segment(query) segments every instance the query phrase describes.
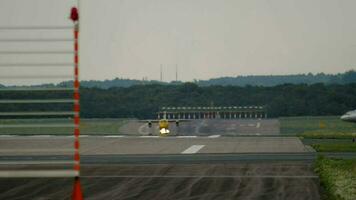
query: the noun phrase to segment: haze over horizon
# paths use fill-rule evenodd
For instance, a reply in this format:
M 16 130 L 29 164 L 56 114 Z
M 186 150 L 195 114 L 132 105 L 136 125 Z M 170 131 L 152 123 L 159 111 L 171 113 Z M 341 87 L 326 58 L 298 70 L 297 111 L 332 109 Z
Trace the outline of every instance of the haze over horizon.
M 143 76 L 150 80 L 160 80 L 160 65 L 163 65 L 164 81 L 175 81 L 175 69 L 178 64 L 179 80 L 183 81 L 202 80 L 226 76 L 253 75 L 278 75 L 308 73 L 340 73 L 356 68 L 356 25 L 353 21 L 356 17 L 354 10 L 356 1 L 348 0 L 339 1 L 331 0 L 276 0 L 264 1 L 254 0 L 248 1 L 226 0 L 198 0 L 194 1 L 182 0 L 108 0 L 104 1 L 86 0 L 80 3 L 81 19 L 81 80 L 104 80 L 118 77 L 142 80 Z M 70 9 L 77 1 L 37 0 L 22 1 L 18 0 L 1 0 L 0 5 L 0 26 L 35 25 L 71 25 L 68 15 Z M 49 74 L 53 71 L 22 70 L 21 73 Z M 13 75 L 20 71 L 0 68 L 0 73 Z M 10 38 L 15 36 L 9 33 L 0 32 L 0 37 Z M 8 49 L 3 44 L 0 50 Z M 28 83 L 24 79 L 17 83 Z M 15 58 L 8 61 L 19 61 Z M 1 55 L 2 60 L 8 60 Z M 70 45 L 63 48 L 72 48 Z M 58 71 L 65 73 L 69 71 Z

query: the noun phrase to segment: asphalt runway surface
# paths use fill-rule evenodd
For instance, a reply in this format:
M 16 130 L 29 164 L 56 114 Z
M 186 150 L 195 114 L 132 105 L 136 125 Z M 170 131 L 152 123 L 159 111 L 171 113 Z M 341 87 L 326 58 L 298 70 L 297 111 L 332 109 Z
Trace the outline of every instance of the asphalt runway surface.
M 132 199 L 145 200 L 149 199 L 210 200 L 249 199 L 259 200 L 279 199 L 298 200 L 316 200 L 320 199 L 319 192 L 319 182 L 318 178 L 313 172 L 311 163 L 297 162 L 284 162 L 282 163 L 245 163 L 195 164 L 131 164 L 127 165 L 123 164 L 107 165 L 86 165 L 82 166 L 81 182 L 85 198 L 90 200 L 113 199 L 123 199 L 127 200 Z M 54 178 L 50 179 L 46 178 L 0 178 L 0 199 L 23 200 L 52 200 L 70 199 L 73 183 L 73 178 Z M 28 166 L 21 166 L 17 168 L 25 168 Z
M 90 136 L 82 135 L 81 140 L 81 181 L 85 198 L 90 200 L 111 199 L 140 199 L 144 200 L 151 199 L 207 200 L 252 199 L 256 200 L 293 199 L 320 199 L 319 192 L 319 180 L 313 171 L 312 163 L 316 156 L 314 152 L 295 137 L 276 137 L 279 133 L 279 120 L 197 120 L 192 123 L 182 123 L 176 131 L 175 125 L 171 126 L 172 132 L 172 137 L 163 137 L 149 136 L 148 124 L 133 122 L 128 124 L 122 128 L 129 132 L 125 135 Z M 73 143 L 73 137 L 59 136 L 0 136 L 0 172 L 12 171 L 16 173 L 20 171 L 65 170 L 71 171 L 72 167 Z M 0 199 L 31 200 L 53 200 L 70 199 L 74 178 L 8 178 L 2 177 L 0 181 Z M 225 137 L 225 136 L 243 136 L 245 137 Z M 151 130 L 156 133 L 155 128 Z
M 280 124 L 278 119 L 231 119 L 227 120 L 221 119 L 197 119 L 179 123 L 181 124 L 177 127 L 174 123 L 170 123 L 169 129 L 170 129 L 172 135 L 216 135 L 216 134 L 228 136 L 245 135 L 276 135 L 280 134 Z M 159 132 L 157 124 L 153 124 L 151 128 L 149 128 L 147 123 L 137 121 L 136 119 L 129 121 L 119 129 L 119 133 L 127 135 L 155 135 Z
M 295 153 L 310 152 L 297 137 L 183 137 L 115 137 L 90 136 L 81 138 L 81 155 L 110 155 L 114 154 L 125 155 L 140 155 L 145 154 L 149 155 L 156 154 L 207 154 L 260 153 L 286 153 L 291 152 Z M 69 137 L 53 136 L 37 136 L 35 137 L 21 136 L 15 137 L 6 137 L 0 139 L 0 156 L 19 155 L 73 155 L 73 138 Z

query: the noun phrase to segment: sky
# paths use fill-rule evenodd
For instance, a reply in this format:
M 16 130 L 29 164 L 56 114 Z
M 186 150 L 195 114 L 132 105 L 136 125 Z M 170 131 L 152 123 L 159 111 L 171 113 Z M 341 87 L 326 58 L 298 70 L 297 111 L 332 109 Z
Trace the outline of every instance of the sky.
M 98 80 L 121 78 L 160 80 L 160 65 L 163 69 L 163 81 L 175 80 L 176 65 L 178 69 L 178 80 L 191 81 L 195 79 L 206 79 L 224 76 L 310 73 L 337 73 L 356 68 L 356 11 L 356 1 L 352 0 L 80 0 L 80 78 L 87 80 L 93 79 Z M 78 2 L 71 0 L 0 0 L 0 26 L 67 26 L 72 24 L 68 18 L 70 8 Z M 18 56 L 0 55 L 0 63 L 38 62 L 70 62 L 73 56 Z M 73 69 L 39 68 L 1 68 L 0 76 L 29 74 L 38 75 L 71 73 Z M 0 38 L 19 38 L 28 37 L 67 38 L 72 36 L 70 31 L 46 32 L 13 32 L 0 30 Z M 7 44 L 0 43 L 0 51 L 9 50 L 39 49 L 46 50 L 63 49 L 67 50 L 72 48 L 72 43 L 62 44 Z M 1 81 L 25 83 L 29 80 L 14 80 L 9 78 Z

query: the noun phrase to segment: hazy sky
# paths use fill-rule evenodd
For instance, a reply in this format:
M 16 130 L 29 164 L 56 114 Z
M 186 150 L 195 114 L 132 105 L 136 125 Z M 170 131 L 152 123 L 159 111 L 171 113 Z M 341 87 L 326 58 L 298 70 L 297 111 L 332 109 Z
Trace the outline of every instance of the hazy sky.
M 164 81 L 175 79 L 175 66 L 178 65 L 179 80 L 207 79 L 214 77 L 259 74 L 286 74 L 316 72 L 335 73 L 356 68 L 356 0 L 351 0 L 80 0 L 81 16 L 81 79 L 109 79 L 117 77 L 141 79 L 145 76 L 149 79 L 159 79 L 160 64 L 164 65 Z M 11 25 L 70 25 L 68 18 L 70 8 L 77 1 L 49 0 L 0 0 L 0 26 Z M 0 37 L 16 37 L 15 33 L 1 32 Z M 8 60 L 1 55 L 0 61 L 18 61 L 19 57 Z M 1 69 L 1 74 L 14 73 L 8 69 Z M 71 33 L 58 33 L 58 37 L 71 36 Z M 12 48 L 35 48 L 30 45 L 11 47 Z M 37 71 L 15 70 L 17 72 L 40 73 Z M 58 61 L 71 60 L 71 57 L 62 58 L 56 57 Z M 11 48 L 0 43 L 0 50 Z M 67 49 L 72 47 L 68 46 L 59 46 Z M 37 57 L 36 61 L 46 60 Z

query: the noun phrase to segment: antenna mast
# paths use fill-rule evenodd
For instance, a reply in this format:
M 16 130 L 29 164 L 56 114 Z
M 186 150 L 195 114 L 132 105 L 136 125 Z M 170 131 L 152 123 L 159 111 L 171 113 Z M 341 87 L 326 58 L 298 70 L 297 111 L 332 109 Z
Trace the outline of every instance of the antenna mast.
M 160 79 L 161 83 L 163 80 L 163 76 L 162 67 L 162 63 L 160 66 Z

